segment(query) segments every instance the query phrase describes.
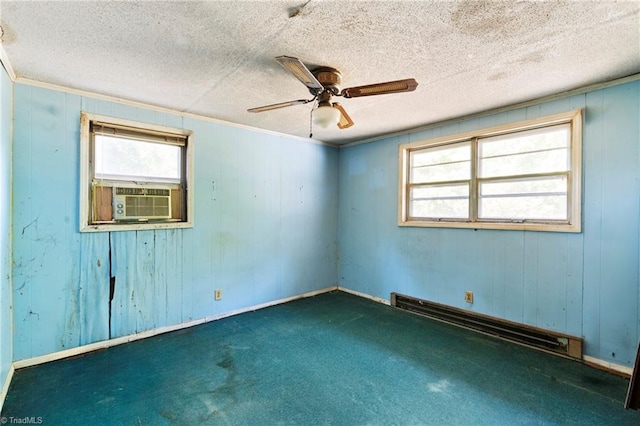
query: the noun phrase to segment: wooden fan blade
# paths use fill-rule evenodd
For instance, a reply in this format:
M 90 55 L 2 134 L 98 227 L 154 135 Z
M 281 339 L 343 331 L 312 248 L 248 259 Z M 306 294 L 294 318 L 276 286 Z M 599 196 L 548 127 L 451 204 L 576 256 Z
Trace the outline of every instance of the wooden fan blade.
M 338 123 L 337 124 L 340 129 L 345 129 L 350 127 L 354 125 L 354 123 L 350 116 L 347 113 L 343 107 L 338 103 L 333 103 L 333 107 L 339 110 L 341 115 L 340 114 L 340 119 Z
M 418 85 L 418 84 L 414 78 L 401 80 L 392 81 L 348 88 L 342 90 L 341 95 L 347 98 L 367 96 L 376 95 L 407 92 L 414 91 Z
M 297 100 L 268 105 L 249 109 L 246 111 L 255 113 L 267 111 L 282 108 L 302 104 L 306 104 L 312 100 L 308 100 L 303 99 L 301 100 Z
M 324 90 L 322 85 L 305 65 L 297 58 L 285 56 L 280 56 L 275 58 L 281 65 L 291 73 L 314 93 Z

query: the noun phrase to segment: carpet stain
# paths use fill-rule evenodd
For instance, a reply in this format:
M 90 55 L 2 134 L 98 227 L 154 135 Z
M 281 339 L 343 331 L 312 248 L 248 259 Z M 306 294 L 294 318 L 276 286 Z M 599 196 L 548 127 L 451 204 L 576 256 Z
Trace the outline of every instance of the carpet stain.
M 177 420 L 177 416 L 174 413 L 165 411 L 160 411 L 159 414 L 164 418 L 171 421 Z
M 584 382 L 590 384 L 588 385 L 601 386 L 604 384 L 604 381 L 598 378 L 590 376 L 585 376 L 583 379 Z
M 217 363 L 218 366 L 228 371 L 235 371 L 235 367 L 233 358 L 230 353 L 228 353 L 223 360 Z
M 232 354 L 231 349 L 227 346 L 225 355 L 221 361 L 217 363 L 217 366 L 225 370 L 227 374 L 224 383 L 216 388 L 212 393 L 216 394 L 217 398 L 224 397 L 230 399 L 234 405 L 238 401 L 237 394 L 237 389 L 239 384 L 237 379 L 238 375 L 235 361 Z M 220 410 L 216 407 L 216 411 Z

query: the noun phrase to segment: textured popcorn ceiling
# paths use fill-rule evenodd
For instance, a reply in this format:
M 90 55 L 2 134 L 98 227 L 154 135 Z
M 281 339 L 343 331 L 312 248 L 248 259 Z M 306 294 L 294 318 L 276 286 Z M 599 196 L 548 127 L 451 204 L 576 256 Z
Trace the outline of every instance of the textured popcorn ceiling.
M 364 139 L 528 100 L 640 72 L 640 1 L 381 1 L 377 2 L 312 0 L 171 2 L 17 2 L 0 0 L 0 17 L 4 54 L 17 77 L 103 94 L 307 138 L 311 103 L 257 114 L 245 112 L 250 107 L 310 97 L 306 88 L 272 59 L 282 54 L 299 58 L 309 66 L 326 65 L 341 70 L 344 87 L 412 77 L 420 83 L 416 92 L 339 100 L 356 123 L 347 130 L 314 128 L 313 138 L 338 144 Z

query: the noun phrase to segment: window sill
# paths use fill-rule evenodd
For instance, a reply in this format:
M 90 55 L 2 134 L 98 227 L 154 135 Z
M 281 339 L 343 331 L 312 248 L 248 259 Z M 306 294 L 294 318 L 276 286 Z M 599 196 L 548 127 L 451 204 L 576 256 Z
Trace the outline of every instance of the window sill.
M 406 227 L 423 227 L 446 228 L 479 229 L 509 230 L 530 231 L 554 232 L 577 233 L 581 233 L 581 224 L 536 223 L 526 222 L 519 223 L 493 222 L 469 222 L 447 221 L 404 220 L 400 220 L 397 226 Z
M 97 224 L 81 224 L 80 228 L 80 232 L 106 232 L 129 231 L 150 230 L 173 229 L 193 228 L 193 222 L 160 222 L 158 223 L 119 223 Z

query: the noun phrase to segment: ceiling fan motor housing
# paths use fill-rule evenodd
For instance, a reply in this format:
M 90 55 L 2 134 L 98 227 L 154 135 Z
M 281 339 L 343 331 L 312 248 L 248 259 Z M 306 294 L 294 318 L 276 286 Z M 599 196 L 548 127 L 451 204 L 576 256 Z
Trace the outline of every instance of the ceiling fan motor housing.
M 325 90 L 330 92 L 334 95 L 338 95 L 341 90 L 341 75 L 339 71 L 333 68 L 327 67 L 322 67 L 315 69 L 312 73 L 325 89 Z

